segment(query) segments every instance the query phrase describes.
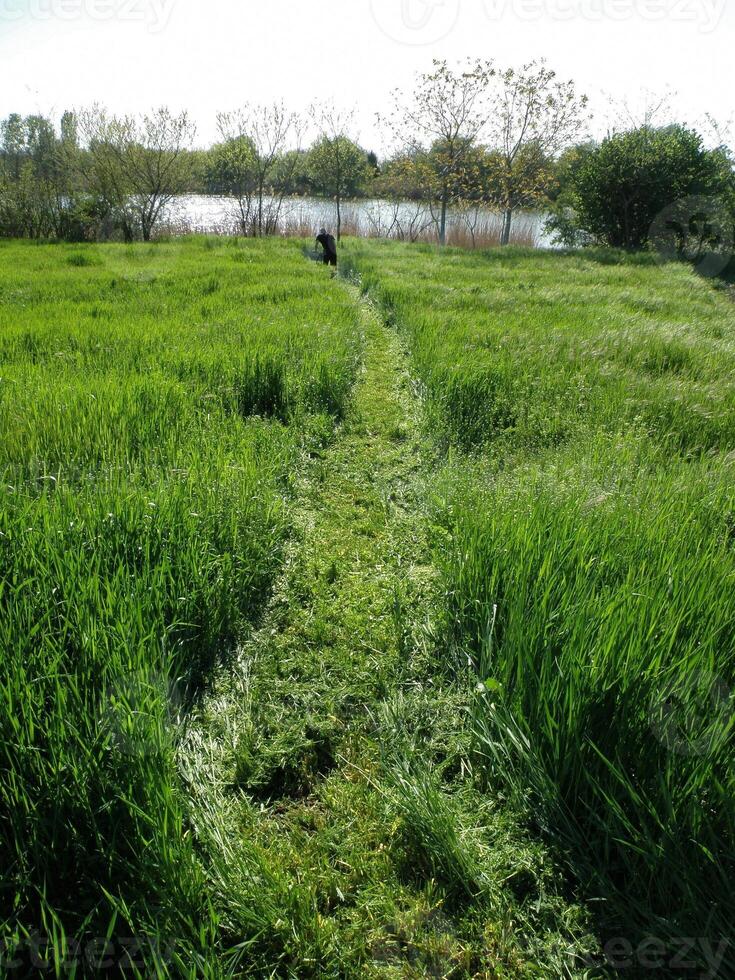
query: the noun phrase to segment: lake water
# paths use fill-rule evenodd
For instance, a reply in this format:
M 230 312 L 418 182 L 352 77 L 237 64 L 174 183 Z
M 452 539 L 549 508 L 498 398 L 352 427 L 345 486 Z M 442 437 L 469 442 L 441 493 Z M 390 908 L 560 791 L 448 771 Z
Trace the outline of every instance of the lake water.
M 342 206 L 343 231 L 348 234 L 382 237 L 402 237 L 407 240 L 426 240 L 436 233 L 430 210 L 423 202 L 393 202 L 375 199 L 344 202 Z M 166 222 L 187 231 L 202 233 L 237 233 L 239 228 L 235 203 L 231 198 L 214 196 L 189 195 L 176 199 L 165 215 Z M 279 212 L 278 231 L 282 234 L 311 236 L 323 226 L 333 231 L 336 226 L 336 208 L 333 202 L 323 199 L 299 197 L 284 199 Z M 459 244 L 492 244 L 500 236 L 501 216 L 486 209 L 473 209 L 466 210 L 450 210 L 448 222 L 449 240 Z M 543 228 L 545 216 L 539 213 L 517 212 L 511 238 L 521 244 L 531 244 L 541 247 L 551 247 L 551 242 Z M 278 203 L 269 197 L 265 202 L 267 209 L 274 210 Z

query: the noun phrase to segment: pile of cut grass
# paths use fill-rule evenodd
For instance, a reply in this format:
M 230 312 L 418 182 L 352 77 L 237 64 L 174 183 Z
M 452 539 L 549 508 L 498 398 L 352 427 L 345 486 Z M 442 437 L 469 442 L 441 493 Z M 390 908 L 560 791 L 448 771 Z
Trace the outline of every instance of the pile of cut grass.
M 446 628 L 440 655 L 463 667 L 469 660 L 482 687 L 474 699 L 477 768 L 488 785 L 501 781 L 535 808 L 541 824 L 568 845 L 571 862 L 591 893 L 606 899 L 599 907 L 606 934 L 638 943 L 651 934 L 674 950 L 682 937 L 705 937 L 715 947 L 730 934 L 731 883 L 735 874 L 735 766 L 733 762 L 735 640 L 735 309 L 726 297 L 679 265 L 658 266 L 650 257 L 587 253 L 557 255 L 510 250 L 476 254 L 361 243 L 350 248 L 349 263 L 409 341 L 433 434 L 452 451 L 438 489 L 435 522 L 436 558 L 444 577 Z
M 0 766 L 0 921 L 4 943 L 25 962 L 33 933 L 52 937 L 56 954 L 73 939 L 152 937 L 156 945 L 135 954 L 154 969 L 196 973 L 215 943 L 216 921 L 187 825 L 174 759 L 175 722 L 212 667 L 257 616 L 278 568 L 289 525 L 289 494 L 302 451 L 325 441 L 346 406 L 359 352 L 354 305 L 289 243 L 180 241 L 150 246 L 76 247 L 3 243 L 0 247 Z M 126 955 L 119 943 L 112 958 Z

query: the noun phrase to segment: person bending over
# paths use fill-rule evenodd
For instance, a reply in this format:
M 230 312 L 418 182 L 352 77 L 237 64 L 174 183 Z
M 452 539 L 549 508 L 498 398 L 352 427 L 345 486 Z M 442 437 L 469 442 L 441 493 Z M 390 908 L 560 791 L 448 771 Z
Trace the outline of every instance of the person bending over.
M 337 266 L 337 249 L 335 240 L 333 235 L 327 233 L 326 228 L 321 228 L 319 233 L 316 238 L 316 242 L 323 247 L 323 263 L 327 265 Z

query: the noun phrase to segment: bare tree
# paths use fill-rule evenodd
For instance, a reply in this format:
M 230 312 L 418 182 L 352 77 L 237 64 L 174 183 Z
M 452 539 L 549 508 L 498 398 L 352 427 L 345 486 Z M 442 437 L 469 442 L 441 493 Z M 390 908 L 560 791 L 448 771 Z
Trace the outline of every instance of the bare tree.
M 716 119 L 711 113 L 706 113 L 701 128 L 708 140 L 717 148 L 728 153 L 732 157 L 735 153 L 735 120 L 731 118 L 723 122 Z
M 468 61 L 458 70 L 451 69 L 445 61 L 434 60 L 432 72 L 419 75 L 414 93 L 409 97 L 399 90 L 393 92 L 394 108 L 386 122 L 408 156 L 422 159 L 425 178 L 429 180 L 428 194 L 438 203 L 437 226 L 440 244 L 446 243 L 447 211 L 462 172 L 463 161 L 480 136 L 488 118 L 487 94 L 495 69 L 490 61 Z
M 364 210 L 364 216 L 367 223 L 369 237 L 382 238 L 401 237 L 401 216 L 402 202 L 399 197 L 386 197 L 385 199 L 372 201 Z
M 635 96 L 621 98 L 604 93 L 607 103 L 607 107 L 605 119 L 608 136 L 624 131 L 630 130 L 658 128 L 675 123 L 674 102 L 678 92 L 667 87 L 663 92 L 657 92 L 643 87 Z
M 577 94 L 574 81 L 558 81 L 555 74 L 542 61 L 528 63 L 518 71 L 511 69 L 498 74 L 493 100 L 493 110 L 489 123 L 491 143 L 495 160 L 494 189 L 492 197 L 504 212 L 500 244 L 509 244 L 513 212 L 519 207 L 529 206 L 543 196 L 549 161 L 567 145 L 579 137 L 586 123 L 587 96 Z
M 455 207 L 455 214 L 460 227 L 465 229 L 470 238 L 472 245 L 472 249 L 476 247 L 478 230 L 485 212 L 481 205 L 472 201 L 463 200 L 457 203 Z
M 299 154 L 288 150 L 299 149 L 303 132 L 303 123 L 296 114 L 287 111 L 283 103 L 269 105 L 247 105 L 233 113 L 220 113 L 217 117 L 218 130 L 226 144 L 239 141 L 241 146 L 247 145 L 252 155 L 252 191 L 252 224 L 254 231 L 259 236 L 276 232 L 285 195 L 299 161 Z M 239 202 L 241 214 L 243 200 Z M 249 187 L 246 180 L 242 187 Z
M 186 151 L 190 148 L 197 130 L 185 111 L 176 116 L 165 106 L 140 117 L 110 115 L 103 107 L 96 105 L 79 114 L 79 129 L 87 145 L 89 168 L 88 178 L 92 190 L 104 201 L 121 225 L 126 240 L 133 240 L 139 232 L 144 241 L 150 241 L 153 229 L 167 205 L 176 197 L 186 191 L 190 180 L 190 164 Z

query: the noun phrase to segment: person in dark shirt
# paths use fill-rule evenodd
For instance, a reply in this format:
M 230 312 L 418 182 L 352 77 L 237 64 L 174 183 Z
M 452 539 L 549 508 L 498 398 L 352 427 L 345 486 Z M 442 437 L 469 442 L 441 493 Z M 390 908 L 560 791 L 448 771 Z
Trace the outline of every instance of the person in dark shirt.
M 315 241 L 322 246 L 323 252 L 323 263 L 326 265 L 337 266 L 337 251 L 335 239 L 331 234 L 328 234 L 325 228 L 321 228 L 319 233 Z

